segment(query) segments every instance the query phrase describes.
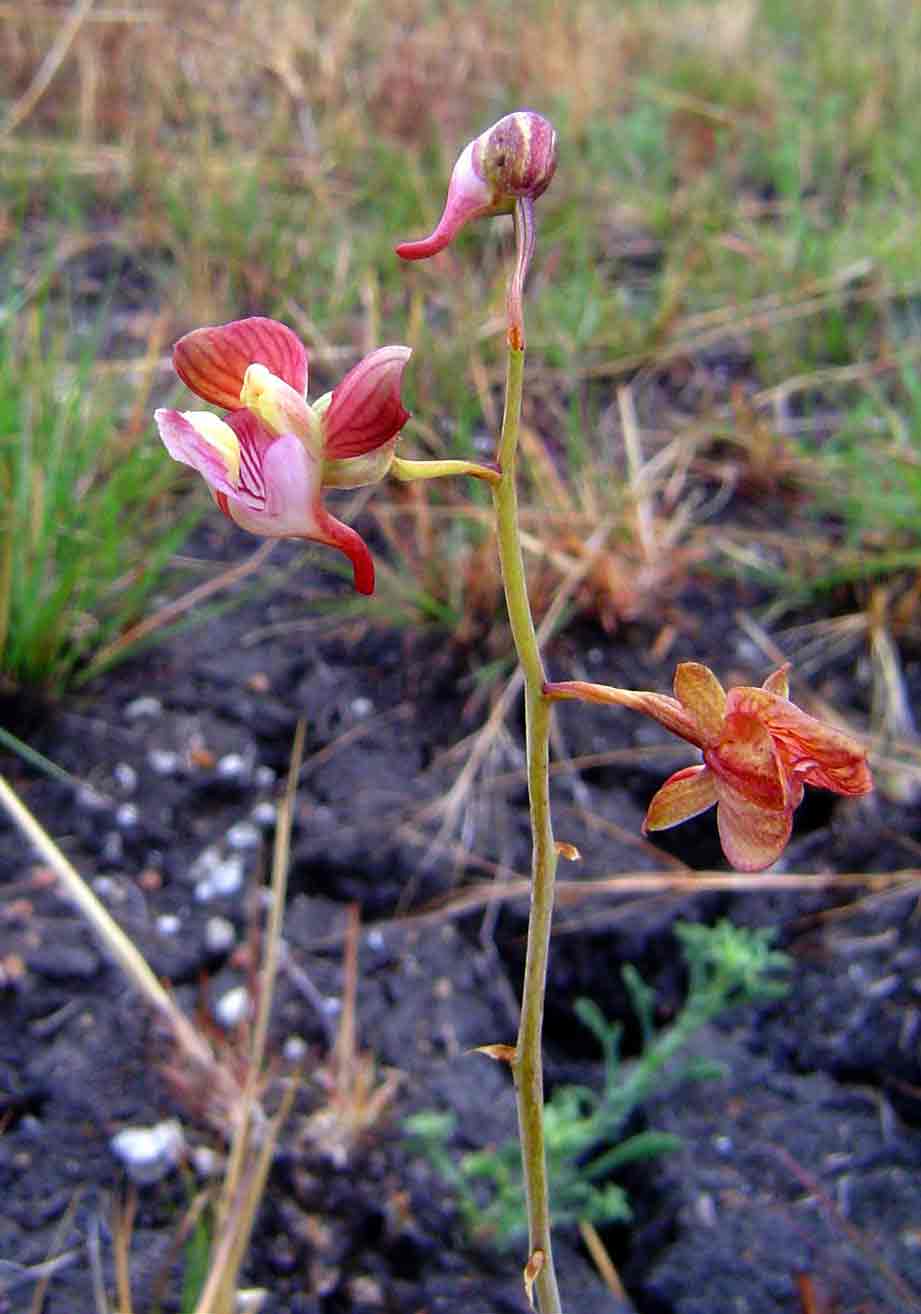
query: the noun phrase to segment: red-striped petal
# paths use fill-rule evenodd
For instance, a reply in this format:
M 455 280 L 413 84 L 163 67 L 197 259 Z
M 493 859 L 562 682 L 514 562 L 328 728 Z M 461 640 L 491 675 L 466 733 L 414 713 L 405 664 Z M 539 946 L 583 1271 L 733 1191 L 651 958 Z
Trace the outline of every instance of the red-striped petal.
M 173 360 L 175 370 L 190 389 L 205 400 L 231 410 L 238 408 L 246 369 L 253 363 L 262 364 L 302 395 L 306 394 L 308 367 L 306 350 L 295 333 L 281 323 L 265 317 L 253 317 L 218 326 L 201 328 L 188 333 L 174 345 Z
M 324 454 L 328 459 L 335 460 L 365 455 L 392 440 L 410 417 L 401 403 L 400 389 L 403 372 L 412 350 L 404 346 L 388 346 L 372 352 L 349 371 L 333 392 L 324 420 Z

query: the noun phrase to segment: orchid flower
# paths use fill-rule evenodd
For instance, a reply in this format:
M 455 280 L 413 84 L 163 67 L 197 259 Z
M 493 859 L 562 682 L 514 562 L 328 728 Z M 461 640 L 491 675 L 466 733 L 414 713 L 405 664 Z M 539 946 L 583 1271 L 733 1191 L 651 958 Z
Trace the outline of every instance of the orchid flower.
M 362 359 L 332 391 L 311 404 L 306 401 L 308 362 L 306 348 L 288 327 L 269 318 L 255 317 L 190 332 L 175 344 L 172 361 L 179 376 L 202 400 L 227 409 L 224 418 L 205 411 L 156 410 L 155 417 L 160 436 L 171 456 L 201 473 L 221 510 L 246 531 L 266 537 L 296 537 L 328 544 L 343 552 L 352 563 L 356 590 L 369 595 L 374 589 L 374 569 L 369 550 L 358 533 L 331 515 L 322 503 L 324 487 L 351 488 L 380 481 L 392 463 L 398 433 L 409 417 L 399 397 L 402 373 L 411 351 L 405 346 L 385 346 Z
M 790 701 L 786 665 L 769 676 L 761 688 L 742 686 L 725 691 L 711 669 L 695 662 L 679 663 L 674 680 L 674 697 L 576 682 L 547 685 L 544 690 L 550 698 L 576 698 L 630 707 L 649 716 L 702 751 L 703 762 L 675 772 L 654 795 L 644 820 L 644 832 L 666 829 L 692 818 L 716 803 L 720 841 L 728 861 L 741 872 L 762 871 L 774 863 L 790 838 L 794 810 L 801 803 L 806 783 L 846 796 L 865 795 L 873 786 L 864 748 L 851 736 L 809 715 Z

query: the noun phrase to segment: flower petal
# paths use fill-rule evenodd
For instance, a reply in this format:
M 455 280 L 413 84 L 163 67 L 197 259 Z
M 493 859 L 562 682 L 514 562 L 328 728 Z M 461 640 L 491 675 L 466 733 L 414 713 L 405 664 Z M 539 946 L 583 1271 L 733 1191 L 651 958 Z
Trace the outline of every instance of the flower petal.
M 247 531 L 266 537 L 316 537 L 318 529 L 317 511 L 320 489 L 320 465 L 293 434 L 272 439 L 259 453 L 253 446 L 253 475 L 258 470 L 263 492 L 261 506 L 244 501 L 235 491 L 228 500 L 228 513 L 235 522 Z M 251 438 L 265 433 L 248 411 L 238 411 L 232 417 L 236 433 L 244 432 Z M 241 459 L 241 473 L 245 465 Z
M 773 810 L 760 807 L 728 789 L 721 789 L 717 810 L 718 830 L 723 851 L 730 864 L 739 871 L 752 872 L 764 870 L 775 862 L 788 842 L 792 828 L 792 808 Z
M 650 802 L 643 827 L 644 831 L 651 831 L 667 829 L 700 814 L 715 803 L 718 797 L 716 780 L 713 774 L 705 765 L 695 765 L 680 770 L 671 776 L 660 788 Z
M 459 157 L 452 172 L 443 213 L 436 227 L 428 238 L 402 243 L 395 248 L 397 255 L 406 260 L 424 259 L 438 253 L 451 242 L 462 226 L 474 219 L 509 209 L 507 202 L 496 206 L 493 189 L 474 166 L 474 153 L 478 143 L 479 138 L 466 146 Z
M 811 716 L 788 700 L 766 690 L 742 687 L 730 691 L 728 707 L 758 718 L 774 739 L 787 771 L 795 774 L 799 780 L 840 794 L 853 796 L 865 794 L 873 788 L 864 747 L 850 735 Z
M 401 403 L 400 388 L 403 370 L 411 354 L 411 349 L 404 346 L 388 346 L 374 351 L 349 371 L 334 391 L 323 420 L 325 440 L 324 453 L 327 458 L 335 460 L 363 455 L 387 443 L 396 436 L 410 416 Z
M 264 505 L 264 494 L 254 483 L 249 472 L 250 461 L 244 450 L 235 427 L 209 412 L 180 412 L 173 410 L 160 409 L 155 412 L 155 420 L 162 440 L 173 459 L 188 465 L 199 472 L 212 490 L 237 499 L 246 506 L 258 509 Z
M 189 388 L 205 400 L 231 410 L 238 408 L 246 369 L 252 363 L 262 364 L 302 395 L 306 394 L 307 376 L 307 352 L 295 333 L 281 323 L 264 317 L 253 317 L 218 326 L 201 328 L 187 334 L 174 345 L 173 361 L 176 371 Z
M 318 531 L 313 537 L 318 541 L 325 543 L 336 548 L 348 557 L 353 567 L 354 586 L 359 593 L 370 595 L 374 592 L 375 577 L 373 560 L 366 544 L 357 532 L 328 513 L 322 504 L 317 509 Z
M 752 804 L 776 810 L 789 806 L 791 802 L 791 788 L 785 766 L 772 736 L 759 719 L 739 711 L 727 712 L 719 742 L 715 747 L 704 749 L 704 759 L 719 778 Z
M 695 718 L 700 730 L 700 740 L 706 746 L 718 743 L 726 706 L 726 695 L 721 684 L 713 672 L 706 666 L 696 662 L 684 662 L 677 666 L 673 685 L 676 698 Z
M 322 456 L 322 437 L 320 420 L 301 393 L 260 363 L 254 362 L 246 368 L 238 403 L 258 416 L 262 423 L 277 436 L 290 432 L 300 438 L 317 457 Z
M 784 699 L 789 699 L 789 675 L 790 663 L 788 662 L 767 676 L 761 688 Z

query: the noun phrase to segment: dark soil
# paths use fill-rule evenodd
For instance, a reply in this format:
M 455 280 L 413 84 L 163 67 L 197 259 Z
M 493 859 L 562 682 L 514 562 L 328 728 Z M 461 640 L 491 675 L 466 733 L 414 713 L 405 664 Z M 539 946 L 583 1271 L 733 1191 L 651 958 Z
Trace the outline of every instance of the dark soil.
M 273 1023 L 274 1054 L 307 1053 L 305 1091 L 280 1143 L 244 1281 L 269 1293 L 264 1309 L 294 1314 L 509 1314 L 527 1309 L 519 1280 L 525 1245 L 504 1254 L 466 1239 L 455 1201 L 429 1165 L 410 1152 L 400 1127 L 408 1113 L 431 1108 L 457 1115 L 457 1152 L 514 1136 L 514 1106 L 507 1070 L 469 1050 L 514 1037 L 526 905 L 517 899 L 448 912 L 441 906 L 475 882 L 528 871 L 528 839 L 519 716 L 491 753 L 485 773 L 444 845 L 434 845 L 439 819 L 424 815 L 449 789 L 465 757 L 449 750 L 483 722 L 484 704 L 472 696 L 476 661 L 436 636 L 311 626 L 300 574 L 283 587 L 167 642 L 51 707 L 10 699 L 3 722 L 83 783 L 74 789 L 7 757 L 2 768 L 191 1013 L 217 1036 L 219 1002 L 248 981 L 247 953 L 271 846 L 274 808 L 298 717 L 307 719 L 307 750 L 297 798 L 282 972 Z M 678 1008 L 684 987 L 672 928 L 676 918 L 772 926 L 794 961 L 790 995 L 766 1008 L 739 1010 L 697 1035 L 695 1053 L 723 1061 L 724 1077 L 663 1092 L 644 1113 L 644 1125 L 678 1133 L 683 1149 L 629 1172 L 634 1222 L 602 1233 L 630 1296 L 626 1305 L 603 1285 L 574 1231 L 558 1232 L 558 1264 L 569 1314 L 900 1314 L 921 1308 L 921 1063 L 921 962 L 912 889 L 770 890 L 628 897 L 607 892 L 561 908 L 548 988 L 547 1081 L 600 1081 L 595 1042 L 574 1020 L 572 1001 L 586 995 L 633 1034 L 618 967 L 632 961 L 657 992 L 663 1022 Z M 131 1253 L 135 1311 L 179 1309 L 176 1233 L 197 1189 L 204 1149 L 223 1150 L 189 1087 L 180 1094 L 161 1035 L 11 826 L 0 820 L 0 897 L 0 1312 L 29 1312 L 44 1262 L 56 1259 L 41 1309 L 47 1314 L 95 1314 L 94 1268 L 114 1305 L 112 1222 L 127 1181 L 109 1142 L 118 1130 L 180 1119 L 189 1162 L 139 1191 Z M 668 834 L 657 848 L 640 838 L 643 809 L 679 757 L 651 725 L 605 708 L 563 707 L 558 748 L 574 755 L 645 746 L 662 752 L 554 777 L 557 832 L 583 854 L 560 875 L 576 883 L 625 872 L 676 868 L 723 869 L 711 814 Z M 741 596 L 725 586 L 680 600 L 686 613 L 704 618 L 694 639 L 679 638 L 663 664 L 649 660 L 653 630 L 625 627 L 613 641 L 589 626 L 567 632 L 547 654 L 552 673 L 667 690 L 675 661 L 692 656 L 713 665 L 726 683 L 758 683 L 771 667 L 732 620 Z M 878 792 L 864 801 L 809 797 L 779 870 L 884 874 L 918 865 L 921 821 L 915 805 Z M 359 1044 L 400 1081 L 391 1105 L 353 1143 L 324 1117 L 330 1053 L 342 996 L 346 908 L 360 906 Z M 815 691 L 860 725 L 870 695 L 854 660 L 826 670 Z M 235 536 L 210 545 L 237 558 L 253 544 Z M 906 653 L 906 671 L 919 689 L 917 654 Z

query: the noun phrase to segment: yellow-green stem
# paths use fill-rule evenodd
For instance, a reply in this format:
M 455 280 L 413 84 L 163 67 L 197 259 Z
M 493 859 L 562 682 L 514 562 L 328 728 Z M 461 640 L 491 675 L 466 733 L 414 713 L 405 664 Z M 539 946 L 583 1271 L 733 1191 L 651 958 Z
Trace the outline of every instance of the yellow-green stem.
M 521 407 L 525 351 L 509 346 L 505 404 L 498 456 L 501 479 L 493 489 L 501 567 L 510 624 L 524 679 L 525 694 L 527 770 L 532 832 L 532 887 L 520 1024 L 513 1066 L 529 1229 L 529 1256 L 541 1250 L 544 1259 L 535 1283 L 540 1314 L 562 1314 L 552 1254 L 549 1199 L 543 1126 L 542 1024 L 557 860 L 549 804 L 549 740 L 551 704 L 543 695 L 544 673 L 528 596 L 519 531 L 516 477 L 516 459 Z

